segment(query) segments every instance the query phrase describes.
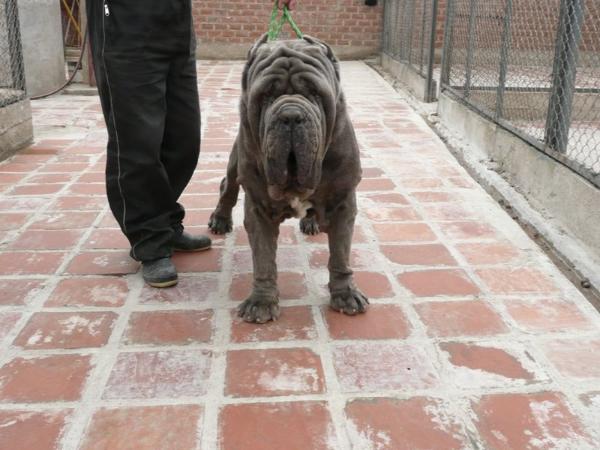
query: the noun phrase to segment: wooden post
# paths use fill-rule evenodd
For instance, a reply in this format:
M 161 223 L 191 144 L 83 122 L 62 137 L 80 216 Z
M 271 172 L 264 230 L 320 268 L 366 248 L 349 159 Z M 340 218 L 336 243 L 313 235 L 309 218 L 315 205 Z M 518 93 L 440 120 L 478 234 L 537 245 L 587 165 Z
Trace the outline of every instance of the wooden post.
M 91 56 L 89 34 L 88 36 L 87 43 L 85 49 L 81 50 L 86 52 L 82 60 L 82 66 L 81 70 L 82 78 L 83 82 L 88 84 L 91 86 L 96 86 L 96 82 L 93 69 L 93 64 Z M 87 25 L 86 4 L 86 0 L 80 0 L 79 3 L 80 26 L 83 33 L 87 33 Z

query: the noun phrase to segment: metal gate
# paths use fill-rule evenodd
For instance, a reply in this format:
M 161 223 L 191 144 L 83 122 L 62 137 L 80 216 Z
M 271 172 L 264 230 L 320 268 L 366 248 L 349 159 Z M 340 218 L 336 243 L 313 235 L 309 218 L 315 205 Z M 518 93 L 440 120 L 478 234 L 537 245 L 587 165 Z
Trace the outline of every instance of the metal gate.
M 21 43 L 17 5 L 17 0 L 4 0 L 0 5 L 0 108 L 13 104 L 25 98 L 26 92 L 23 58 Z
M 386 0 L 384 7 L 383 53 L 394 60 L 403 64 L 423 78 L 425 85 L 424 101 L 429 102 L 434 101 L 436 96 L 436 85 L 434 79 L 435 49 L 437 28 L 438 0 Z
M 525 140 L 536 148 L 575 171 L 600 188 L 600 1 L 593 0 L 448 0 L 442 72 L 442 90 L 477 112 Z

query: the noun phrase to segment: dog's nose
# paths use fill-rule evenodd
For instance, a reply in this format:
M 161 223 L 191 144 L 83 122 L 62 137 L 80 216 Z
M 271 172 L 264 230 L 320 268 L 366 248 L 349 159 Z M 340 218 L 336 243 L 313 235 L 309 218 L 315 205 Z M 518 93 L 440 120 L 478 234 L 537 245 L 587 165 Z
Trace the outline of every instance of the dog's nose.
M 280 113 L 280 119 L 283 124 L 287 126 L 292 126 L 300 124 L 304 122 L 305 118 L 303 113 L 301 109 L 294 106 L 289 106 L 282 109 Z

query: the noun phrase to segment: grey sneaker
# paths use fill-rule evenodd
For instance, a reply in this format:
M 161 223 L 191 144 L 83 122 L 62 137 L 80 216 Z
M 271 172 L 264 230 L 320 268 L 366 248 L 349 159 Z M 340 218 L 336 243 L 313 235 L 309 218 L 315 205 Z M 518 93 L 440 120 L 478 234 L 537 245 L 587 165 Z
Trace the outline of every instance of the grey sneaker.
M 211 240 L 208 236 L 202 235 L 192 235 L 184 231 L 180 234 L 176 234 L 171 240 L 171 244 L 174 251 L 193 252 L 198 251 L 202 251 L 210 249 L 211 245 Z
M 146 261 L 142 263 L 142 273 L 144 281 L 149 285 L 156 288 L 164 288 L 176 285 L 178 281 L 178 277 L 176 269 L 170 257 L 165 257 L 150 261 Z

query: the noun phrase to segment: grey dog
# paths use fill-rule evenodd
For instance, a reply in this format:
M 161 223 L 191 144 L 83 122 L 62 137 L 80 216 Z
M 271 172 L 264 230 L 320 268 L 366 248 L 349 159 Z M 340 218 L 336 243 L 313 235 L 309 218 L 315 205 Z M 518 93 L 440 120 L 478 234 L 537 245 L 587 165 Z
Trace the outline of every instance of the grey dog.
M 232 231 L 232 210 L 237 200 L 240 184 L 245 190 L 244 221 L 252 250 L 254 277 L 252 294 L 239 306 L 239 316 L 249 322 L 263 323 L 279 318 L 276 257 L 279 226 L 286 218 L 299 217 L 301 231 L 306 234 L 328 233 L 330 255 L 328 264 L 329 274 L 330 305 L 333 309 L 350 315 L 365 312 L 368 299 L 355 285 L 349 263 L 352 237 L 357 209 L 355 189 L 361 178 L 359 149 L 340 84 L 339 64 L 330 47 L 319 40 L 309 37 L 297 40 L 268 42 L 266 34 L 250 48 L 243 73 L 239 131 L 230 156 L 226 176 L 221 183 L 219 202 L 209 221 L 210 230 L 218 235 Z

